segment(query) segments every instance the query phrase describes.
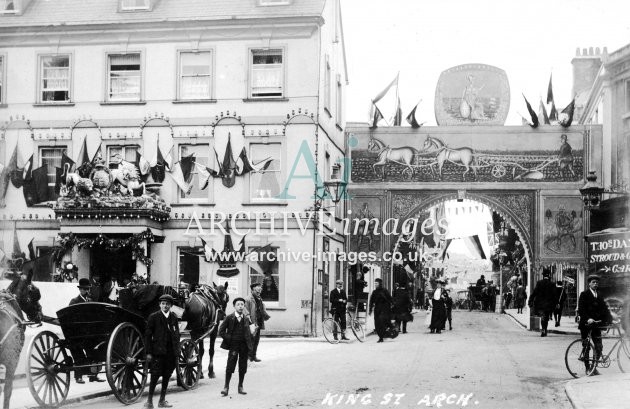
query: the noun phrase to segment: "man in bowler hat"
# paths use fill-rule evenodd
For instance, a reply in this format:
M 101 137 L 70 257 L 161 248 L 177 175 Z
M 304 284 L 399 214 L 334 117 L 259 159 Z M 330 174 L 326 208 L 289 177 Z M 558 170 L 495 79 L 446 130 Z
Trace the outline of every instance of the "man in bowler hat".
M 247 394 L 243 389 L 243 383 L 245 375 L 247 371 L 247 362 L 248 356 L 253 349 L 253 338 L 251 332 L 252 321 L 245 311 L 245 300 L 241 297 L 236 297 L 232 303 L 236 311 L 227 316 L 220 326 L 219 330 L 219 334 L 223 339 L 220 347 L 229 351 L 227 362 L 224 388 L 221 392 L 221 396 L 228 396 L 230 380 L 238 362 L 239 373 L 238 394 Z
M 548 323 L 556 304 L 556 293 L 555 284 L 550 279 L 550 272 L 545 270 L 542 274 L 543 279 L 538 281 L 530 298 L 529 303 L 530 308 L 534 307 L 537 314 L 541 316 L 541 337 L 546 337 L 547 333 Z
M 160 296 L 159 300 L 160 310 L 153 313 L 149 316 L 145 333 L 145 346 L 147 354 L 147 362 L 151 367 L 151 374 L 148 399 L 144 407 L 149 409 L 153 409 L 153 395 L 158 381 L 161 376 L 162 384 L 158 407 L 163 408 L 168 408 L 173 406 L 165 400 L 169 379 L 177 364 L 180 335 L 177 316 L 170 310 L 174 302 L 174 298 L 167 294 Z
M 264 303 L 261 296 L 262 288 L 262 283 L 252 283 L 250 286 L 251 294 L 245 302 L 245 314 L 249 316 L 253 324 L 257 326 L 256 334 L 253 337 L 253 348 L 250 354 L 250 360 L 257 362 L 262 361 L 258 358 L 257 353 L 258 345 L 260 340 L 261 330 L 265 329 L 265 323 L 270 317 L 267 313 Z
M 80 294 L 71 300 L 69 304 L 70 306 L 82 303 L 93 302 L 89 295 L 91 287 L 90 280 L 86 278 L 80 278 L 78 287 Z M 80 365 L 87 363 L 87 356 L 81 344 L 77 344 L 70 347 L 71 353 L 76 363 Z M 86 375 L 90 373 L 90 368 L 78 368 L 75 372 L 75 381 L 80 384 L 84 384 L 83 375 Z M 90 382 L 104 382 L 104 380 L 99 378 L 98 375 L 91 375 L 89 378 Z
M 601 331 L 600 327 L 609 324 L 612 320 L 612 316 L 607 305 L 598 289 L 600 277 L 597 275 L 588 275 L 587 282 L 589 288 L 582 292 L 579 297 L 578 304 L 579 327 L 582 340 L 585 341 L 590 331 L 595 348 L 594 357 L 596 360 L 602 353 L 602 344 Z M 585 365 L 590 361 L 587 358 Z M 598 374 L 596 370 L 594 374 Z

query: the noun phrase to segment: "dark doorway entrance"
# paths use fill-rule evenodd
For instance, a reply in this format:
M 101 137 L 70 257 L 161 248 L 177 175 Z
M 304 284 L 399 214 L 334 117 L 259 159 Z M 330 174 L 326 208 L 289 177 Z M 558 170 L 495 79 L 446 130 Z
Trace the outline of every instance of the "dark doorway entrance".
M 131 280 L 136 270 L 136 262 L 132 256 L 132 252 L 130 248 L 123 248 L 114 250 L 110 250 L 103 248 L 95 247 L 91 249 L 90 266 L 90 278 L 96 275 L 100 276 L 101 282 L 108 282 L 112 277 L 117 280 L 119 285 L 125 285 L 126 280 Z

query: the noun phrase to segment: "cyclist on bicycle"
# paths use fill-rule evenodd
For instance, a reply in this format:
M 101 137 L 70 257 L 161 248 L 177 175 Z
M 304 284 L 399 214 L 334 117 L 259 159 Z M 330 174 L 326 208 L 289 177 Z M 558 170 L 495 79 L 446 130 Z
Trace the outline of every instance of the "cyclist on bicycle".
M 589 288 L 582 292 L 579 297 L 578 307 L 579 325 L 582 341 L 586 340 L 590 331 L 595 348 L 594 355 L 595 360 L 600 359 L 602 352 L 602 343 L 600 326 L 606 325 L 612 322 L 612 316 L 602 296 L 598 291 L 600 276 L 596 275 L 589 275 L 587 281 Z M 596 370 L 593 374 L 597 374 Z
M 336 288 L 332 290 L 330 294 L 331 312 L 335 321 L 339 323 L 341 330 L 341 339 L 345 340 L 349 339 L 345 337 L 346 323 L 346 314 L 347 296 L 343 288 L 343 280 L 336 280 Z M 335 341 L 337 338 L 336 327 L 335 325 L 333 334 Z

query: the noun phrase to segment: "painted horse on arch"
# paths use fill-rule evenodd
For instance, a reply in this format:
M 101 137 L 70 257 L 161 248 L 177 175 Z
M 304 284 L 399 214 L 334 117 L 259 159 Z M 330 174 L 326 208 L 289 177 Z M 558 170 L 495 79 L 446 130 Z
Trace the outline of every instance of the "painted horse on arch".
M 466 174 L 472 169 L 476 178 L 477 174 L 476 167 L 478 166 L 473 149 L 468 147 L 454 148 L 449 148 L 441 139 L 428 135 L 423 145 L 423 151 L 427 151 L 432 148 L 434 148 L 434 152 L 437 152 L 436 157 L 438 169 L 438 175 L 441 179 L 443 166 L 445 162 L 450 162 L 465 167 L 462 177 L 465 179 Z
M 378 153 L 377 162 L 372 165 L 375 174 L 377 174 L 376 166 L 381 166 L 383 177 L 385 170 L 384 166 L 389 162 L 399 163 L 407 168 L 403 172 L 408 171 L 410 178 L 414 172 L 414 160 L 415 156 L 418 152 L 418 150 L 410 146 L 396 147 L 393 148 L 376 138 L 370 137 L 368 144 L 368 151 Z

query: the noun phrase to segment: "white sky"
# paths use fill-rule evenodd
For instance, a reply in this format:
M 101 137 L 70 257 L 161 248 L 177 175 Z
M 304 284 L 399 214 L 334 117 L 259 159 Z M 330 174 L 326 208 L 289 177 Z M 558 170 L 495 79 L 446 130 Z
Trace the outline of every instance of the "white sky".
M 456 65 L 471 63 L 481 63 L 496 66 L 506 71 L 510 85 L 511 103 L 506 125 L 521 125 L 521 120 L 516 111 L 527 114 L 521 93 L 525 94 L 537 113 L 540 95 L 545 98 L 550 72 L 553 71 L 554 96 L 559 111 L 571 101 L 572 73 L 571 59 L 575 56 L 575 48 L 608 47 L 609 54 L 630 42 L 630 0 L 345 0 L 341 2 L 349 77 L 346 108 L 348 121 L 367 121 L 370 100 L 388 84 L 400 70 L 400 94 L 404 118 L 419 99 L 423 99 L 416 116 L 419 122 L 427 121 L 427 125 L 436 125 L 433 104 L 436 84 L 441 72 Z M 384 112 L 385 117 L 392 115 Z

